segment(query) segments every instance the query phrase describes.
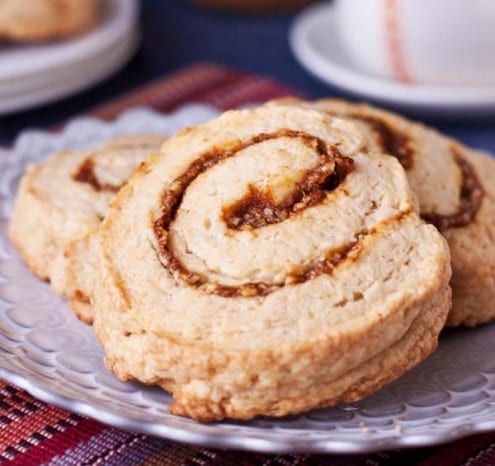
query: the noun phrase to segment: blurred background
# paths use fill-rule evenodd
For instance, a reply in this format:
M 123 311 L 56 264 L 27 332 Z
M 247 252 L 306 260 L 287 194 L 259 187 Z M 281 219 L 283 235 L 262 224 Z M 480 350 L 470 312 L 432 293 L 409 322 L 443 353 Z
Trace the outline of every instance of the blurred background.
M 46 127 L 56 124 L 144 84 L 199 61 L 207 61 L 272 77 L 300 91 L 309 98 L 333 96 L 350 97 L 354 95 L 314 77 L 296 60 L 289 45 L 289 33 L 294 22 L 301 9 L 316 2 L 305 0 L 142 0 L 139 16 L 141 39 L 139 48 L 131 60 L 119 71 L 90 89 L 59 101 L 32 109 L 19 111 L 0 117 L 0 143 L 7 143 L 21 130 L 27 127 Z M 486 115 L 464 118 L 459 121 L 448 121 L 427 111 L 422 113 L 421 118 L 477 147 L 495 150 L 495 138 L 489 141 L 486 136 L 493 133 L 495 118 Z M 5 49 L 5 44 L 0 50 L 0 57 Z M 329 1 L 320 3 L 330 5 Z
M 112 77 L 91 89 L 53 104 L 0 117 L 0 142 L 6 142 L 15 136 L 17 132 L 27 126 L 49 126 L 65 120 L 74 115 L 82 113 L 94 106 L 171 72 L 198 61 L 211 61 L 224 65 L 275 77 L 290 85 L 297 87 L 312 96 L 324 95 L 330 92 L 327 87 L 306 73 L 297 63 L 290 52 L 287 38 L 294 11 L 273 13 L 239 12 L 205 7 L 208 0 L 193 2 L 187 0 L 141 0 L 140 20 L 142 39 L 139 49 L 130 63 Z

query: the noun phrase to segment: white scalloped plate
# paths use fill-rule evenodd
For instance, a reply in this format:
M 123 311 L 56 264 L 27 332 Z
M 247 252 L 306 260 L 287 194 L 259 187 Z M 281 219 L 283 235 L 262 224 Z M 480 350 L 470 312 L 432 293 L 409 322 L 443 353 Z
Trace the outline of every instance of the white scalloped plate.
M 0 377 L 25 389 L 42 400 L 121 428 L 193 444 L 268 452 L 359 453 L 383 449 L 433 445 L 475 433 L 495 429 L 495 358 L 491 349 L 495 347 L 495 325 L 487 325 L 475 330 L 449 330 L 442 335 L 439 349 L 425 362 L 391 385 L 359 403 L 328 409 L 319 409 L 302 415 L 276 420 L 262 417 L 249 422 L 227 422 L 203 424 L 167 413 L 170 396 L 159 389 L 134 383 L 121 383 L 106 371 L 102 363 L 102 351 L 90 327 L 77 321 L 64 302 L 53 293 L 49 286 L 32 275 L 6 238 L 7 224 L 18 181 L 27 163 L 38 160 L 63 148 L 82 148 L 94 145 L 114 135 L 129 132 L 155 131 L 170 134 L 186 125 L 198 123 L 216 115 L 216 110 L 194 104 L 168 116 L 159 115 L 144 109 L 130 111 L 114 122 L 108 123 L 90 119 L 80 119 L 68 124 L 62 133 L 55 134 L 39 131 L 27 131 L 18 138 L 12 149 L 0 150 Z

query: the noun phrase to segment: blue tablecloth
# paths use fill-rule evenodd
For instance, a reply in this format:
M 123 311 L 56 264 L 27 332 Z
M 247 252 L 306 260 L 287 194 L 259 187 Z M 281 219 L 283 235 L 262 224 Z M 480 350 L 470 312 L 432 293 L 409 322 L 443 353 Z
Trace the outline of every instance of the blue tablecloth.
M 310 97 L 343 95 L 340 91 L 322 84 L 303 70 L 293 57 L 289 49 L 287 37 L 289 28 L 294 16 L 289 14 L 265 16 L 244 16 L 216 12 L 196 6 L 185 0 L 143 0 L 141 19 L 143 32 L 143 44 L 135 59 L 117 75 L 91 90 L 60 102 L 34 110 L 0 118 L 0 143 L 7 143 L 20 131 L 27 127 L 49 126 L 65 120 L 150 80 L 199 60 L 206 60 L 275 77 L 281 81 L 305 92 Z M 429 119 L 428 122 L 472 145 L 495 153 L 495 118 L 480 120 L 472 119 L 449 122 Z

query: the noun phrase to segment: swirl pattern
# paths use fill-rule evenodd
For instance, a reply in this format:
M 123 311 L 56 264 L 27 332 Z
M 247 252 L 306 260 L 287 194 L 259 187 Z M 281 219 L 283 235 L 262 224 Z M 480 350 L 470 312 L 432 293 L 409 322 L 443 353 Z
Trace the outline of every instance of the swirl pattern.
M 357 125 L 365 137 L 367 146 L 370 151 L 389 154 L 397 158 L 400 163 L 407 172 L 414 189 L 420 200 L 421 216 L 441 230 L 456 227 L 463 227 L 473 222 L 482 202 L 484 193 L 476 171 L 457 145 L 426 127 L 407 121 L 396 115 L 364 105 L 355 105 L 342 101 L 329 99 L 313 102 L 306 102 L 290 98 L 276 101 L 269 104 L 290 104 L 322 110 L 331 115 L 348 119 Z M 438 180 L 436 175 L 443 166 L 446 180 Z M 448 191 L 443 199 L 438 197 L 441 189 Z M 423 185 L 425 180 L 430 187 L 428 192 Z M 436 198 L 431 198 L 432 193 Z
M 399 116 L 373 107 L 329 99 L 313 102 L 306 102 L 295 99 L 282 99 L 268 105 L 284 105 L 288 104 L 317 109 L 331 115 L 345 118 L 356 124 L 365 137 L 369 151 L 387 153 L 397 158 L 405 170 L 412 188 L 418 198 L 422 218 L 437 227 L 448 240 L 452 255 L 453 277 L 453 308 L 447 324 L 454 325 L 464 324 L 472 326 L 495 319 L 495 243 L 493 239 L 495 235 L 495 182 L 491 174 L 495 169 L 495 161 L 483 154 L 477 153 L 423 125 L 408 121 Z
M 22 178 L 9 228 L 10 237 L 32 270 L 42 278 L 49 279 L 57 293 L 69 299 L 76 314 L 86 322 L 92 322 L 92 314 L 89 304 L 89 295 L 92 288 L 95 243 L 93 239 L 106 212 L 108 205 L 120 187 L 150 152 L 158 150 L 166 137 L 157 135 L 141 135 L 116 138 L 93 150 L 77 152 L 61 152 L 29 168 Z
M 457 210 L 451 214 L 442 214 L 435 211 L 429 212 L 421 209 L 421 217 L 433 224 L 441 231 L 456 227 L 463 227 L 473 222 L 482 202 L 484 193 L 479 180 L 472 165 L 462 156 L 461 152 L 452 145 L 449 156 L 456 164 L 460 174 L 460 189 Z M 371 144 L 371 150 L 389 154 L 397 158 L 405 170 L 413 170 L 415 149 L 412 138 L 399 130 L 393 128 L 391 124 L 377 116 L 363 115 L 351 112 L 345 115 L 351 119 L 363 122 L 373 135 L 376 144 Z
M 71 175 L 72 180 L 78 183 L 89 185 L 95 192 L 106 191 L 115 194 L 133 173 L 146 156 L 153 152 L 158 150 L 164 140 L 163 136 L 151 134 L 146 134 L 142 135 L 123 136 L 109 141 L 97 149 L 89 152 L 76 168 Z
M 435 229 L 419 220 L 403 169 L 394 158 L 363 152 L 363 142 L 354 125 L 318 112 L 290 107 L 266 108 L 227 113 L 210 123 L 182 131 L 163 146 L 162 153 L 149 159 L 120 191 L 103 224 L 100 236 L 100 253 L 94 301 L 96 314 L 95 329 L 105 348 L 108 366 L 120 378 L 159 384 L 173 394 L 172 412 L 206 420 L 234 417 L 244 419 L 260 414 L 279 416 L 362 397 L 413 366 L 433 350 L 449 306 L 449 268 L 446 244 Z M 421 338 L 420 350 L 410 351 Z
M 440 231 L 444 231 L 453 228 L 466 226 L 474 222 L 477 214 L 481 207 L 483 201 L 484 193 L 483 189 L 476 173 L 471 163 L 463 157 L 459 150 L 452 146 L 452 155 L 458 166 L 461 176 L 461 190 L 459 198 L 459 207 L 457 211 L 450 215 L 443 215 L 432 212 L 428 212 L 422 213 L 422 217 L 427 221 L 435 225 Z
M 184 175 L 176 179 L 164 193 L 162 203 L 162 215 L 155 223 L 155 234 L 159 245 L 163 263 L 167 265 L 189 285 L 200 287 L 206 291 L 229 297 L 236 296 L 250 297 L 268 294 L 278 288 L 278 284 L 262 282 L 243 283 L 237 287 L 208 282 L 201 274 L 188 270 L 174 254 L 168 239 L 167 231 L 172 221 L 176 216 L 184 193 L 195 178 L 221 161 L 234 156 L 241 151 L 266 141 L 272 141 L 278 138 L 297 139 L 303 144 L 316 152 L 319 160 L 317 165 L 308 171 L 292 190 L 277 202 L 270 191 L 261 191 L 249 183 L 246 195 L 223 209 L 223 219 L 229 229 L 250 231 L 281 222 L 323 201 L 327 193 L 336 189 L 354 167 L 353 159 L 341 155 L 335 146 L 328 147 L 322 140 L 306 133 L 284 130 L 275 133 L 261 134 L 246 142 L 235 144 L 226 150 L 214 150 L 201 155 L 188 167 Z M 355 248 L 357 242 L 353 240 L 350 244 L 342 246 L 335 250 L 327 251 L 323 258 L 285 276 L 284 283 L 299 283 L 323 273 L 330 273 L 337 264 L 345 259 Z
M 392 155 L 397 158 L 404 169 L 408 170 L 412 168 L 414 164 L 414 150 L 409 136 L 405 133 L 396 129 L 392 128 L 390 124 L 376 116 L 366 115 L 350 112 L 345 114 L 348 118 L 362 122 L 373 135 L 374 144 L 370 143 L 370 149 L 378 152 Z M 328 111 L 328 113 L 338 116 L 337 112 Z
M 89 184 L 95 191 L 108 191 L 116 193 L 120 188 L 121 186 L 114 185 L 101 183 L 95 173 L 94 161 L 90 158 L 83 161 L 76 171 L 72 176 L 73 180 L 77 182 Z

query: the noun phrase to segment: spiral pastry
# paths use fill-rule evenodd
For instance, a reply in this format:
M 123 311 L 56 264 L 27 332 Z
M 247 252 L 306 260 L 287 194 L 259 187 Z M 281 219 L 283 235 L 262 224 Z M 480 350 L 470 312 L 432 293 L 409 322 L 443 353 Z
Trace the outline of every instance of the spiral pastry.
M 92 322 L 92 312 L 89 305 L 89 298 L 92 288 L 96 254 L 96 244 L 94 237 L 112 199 L 123 184 L 150 153 L 158 151 L 166 137 L 156 135 L 121 136 L 90 152 L 65 152 L 57 154 L 38 164 L 29 166 L 20 183 L 9 229 L 10 238 L 32 270 L 43 279 L 50 280 L 55 290 L 70 301 L 71 306 L 81 320 Z
M 1 0 L 0 5 L 0 38 L 18 41 L 42 41 L 74 36 L 88 30 L 96 25 L 101 16 L 102 0 L 38 0 L 34 1 L 10 0 Z
M 313 102 L 306 102 L 291 98 L 274 101 L 268 105 L 295 105 L 312 108 L 350 120 L 356 125 L 365 137 L 369 150 L 387 153 L 396 157 L 406 171 L 412 188 L 419 200 L 421 216 L 440 230 L 447 239 L 451 251 L 453 274 L 452 281 L 453 307 L 448 319 L 448 325 L 463 325 L 473 326 L 495 319 L 495 161 L 491 157 L 469 149 L 457 142 L 423 125 L 411 122 L 397 115 L 366 105 L 352 104 L 344 101 L 329 99 Z
M 447 245 L 435 228 L 418 218 L 403 169 L 392 157 L 363 152 L 363 140 L 354 125 L 319 112 L 291 107 L 266 108 L 228 112 L 209 123 L 182 131 L 165 144 L 161 153 L 147 160 L 115 198 L 100 232 L 98 275 L 94 292 L 95 330 L 104 347 L 107 366 L 122 380 L 133 379 L 159 385 L 173 394 L 172 412 L 203 420 L 214 420 L 226 417 L 245 419 L 258 415 L 280 416 L 347 400 L 357 400 L 395 378 L 427 356 L 435 348 L 450 305 L 450 269 Z

